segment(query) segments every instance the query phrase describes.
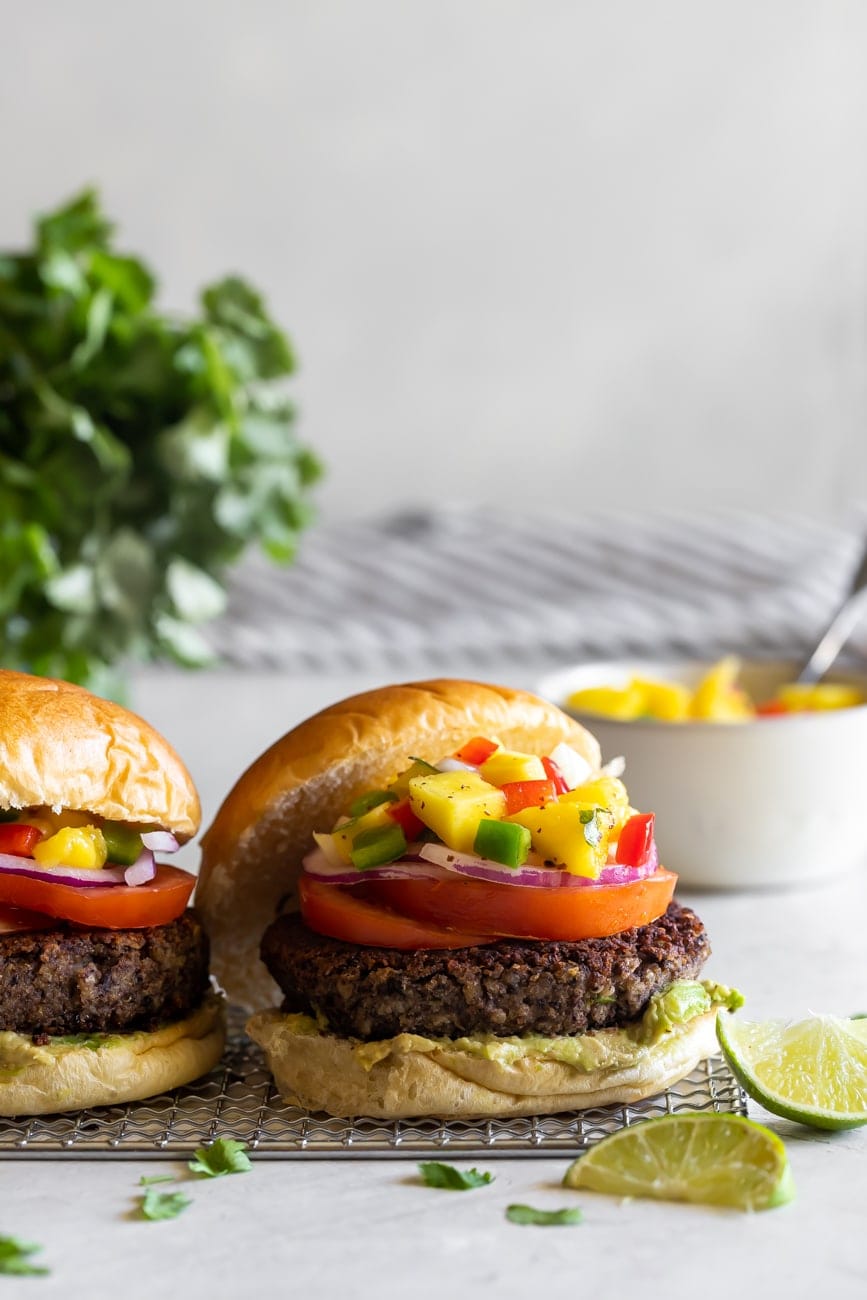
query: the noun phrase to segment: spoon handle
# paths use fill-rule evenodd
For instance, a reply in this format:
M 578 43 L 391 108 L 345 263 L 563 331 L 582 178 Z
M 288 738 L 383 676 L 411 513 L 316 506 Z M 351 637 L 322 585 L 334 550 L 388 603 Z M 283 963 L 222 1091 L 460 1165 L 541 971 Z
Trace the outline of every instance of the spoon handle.
M 835 661 L 842 648 L 863 617 L 867 595 L 867 546 L 865 548 L 845 598 L 837 610 L 819 642 L 796 678 L 799 683 L 812 684 L 820 680 Z

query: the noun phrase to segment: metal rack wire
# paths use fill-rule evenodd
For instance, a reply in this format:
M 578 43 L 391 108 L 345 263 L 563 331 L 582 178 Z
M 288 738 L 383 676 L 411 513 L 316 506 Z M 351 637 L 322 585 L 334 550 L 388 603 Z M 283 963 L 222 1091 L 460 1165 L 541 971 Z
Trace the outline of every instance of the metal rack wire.
M 696 1110 L 747 1114 L 746 1096 L 720 1057 L 711 1059 L 666 1092 L 634 1105 L 616 1105 L 550 1116 L 481 1120 L 422 1119 L 390 1121 L 363 1118 L 347 1121 L 285 1105 L 278 1096 L 259 1049 L 243 1034 L 243 1013 L 231 1013 L 229 1047 L 220 1065 L 196 1084 L 141 1102 L 86 1110 L 71 1114 L 0 1120 L 0 1158 L 179 1159 L 221 1136 L 244 1140 L 260 1159 L 369 1158 L 416 1158 L 439 1154 L 453 1157 L 542 1156 L 577 1153 L 622 1126 L 662 1114 Z

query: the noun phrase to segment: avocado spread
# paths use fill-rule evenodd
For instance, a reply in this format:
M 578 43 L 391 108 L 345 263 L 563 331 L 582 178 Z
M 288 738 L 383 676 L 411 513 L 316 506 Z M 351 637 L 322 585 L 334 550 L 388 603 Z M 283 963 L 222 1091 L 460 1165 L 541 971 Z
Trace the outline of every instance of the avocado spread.
M 390 1039 L 373 1042 L 359 1042 L 353 1047 L 356 1058 L 366 1071 L 389 1055 L 442 1050 L 461 1051 L 505 1065 L 511 1065 L 527 1057 L 560 1062 L 586 1072 L 617 1068 L 635 1059 L 636 1053 L 654 1047 L 669 1033 L 675 1033 L 695 1018 L 716 1008 L 732 1011 L 743 1005 L 744 999 L 738 991 L 710 981 L 677 981 L 651 999 L 641 1019 L 623 1027 L 601 1029 L 577 1035 L 548 1038 L 535 1035 L 502 1038 L 489 1035 L 448 1040 L 405 1034 Z M 299 1013 L 285 1016 L 294 1033 L 304 1036 L 316 1035 L 328 1031 L 324 1025 L 309 1015 Z

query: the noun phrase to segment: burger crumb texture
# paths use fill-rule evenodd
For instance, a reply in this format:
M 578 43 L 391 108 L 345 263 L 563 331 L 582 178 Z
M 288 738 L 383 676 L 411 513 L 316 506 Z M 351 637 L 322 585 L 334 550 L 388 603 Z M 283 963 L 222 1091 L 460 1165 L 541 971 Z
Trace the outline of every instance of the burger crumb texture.
M 711 950 L 703 925 L 691 910 L 672 902 L 666 913 L 654 922 L 606 938 L 569 942 L 505 939 L 491 945 L 455 950 L 398 950 L 357 946 L 314 934 L 298 916 L 282 916 L 267 929 L 262 944 L 262 958 L 284 994 L 283 1010 L 323 1015 L 332 1033 L 368 1041 L 412 1033 L 434 1038 L 454 1038 L 484 1034 L 503 1036 L 534 1034 L 551 1037 L 628 1024 L 640 1017 L 651 998 L 675 980 L 697 977 Z
M 200 1004 L 208 986 L 208 939 L 192 910 L 167 925 L 131 930 L 89 929 L 63 925 L 51 930 L 0 935 L 0 1030 L 33 1036 L 37 1041 L 45 1036 L 151 1030 L 165 1023 L 186 1017 Z

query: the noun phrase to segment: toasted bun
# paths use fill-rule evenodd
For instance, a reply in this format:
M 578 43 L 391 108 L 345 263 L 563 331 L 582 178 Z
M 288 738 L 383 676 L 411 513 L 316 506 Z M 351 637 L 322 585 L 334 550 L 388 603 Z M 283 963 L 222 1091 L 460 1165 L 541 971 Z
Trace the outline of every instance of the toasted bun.
M 113 1035 L 101 1047 L 29 1048 L 30 1062 L 3 1070 L 0 1085 L 0 1116 L 26 1116 L 125 1103 L 150 1098 L 190 1082 L 211 1070 L 221 1057 L 225 1041 L 225 1032 L 222 999 L 210 995 L 198 1010 L 184 1020 L 153 1031 Z
M 69 683 L 0 669 L 0 809 L 46 806 L 93 812 L 107 819 L 146 824 L 170 830 L 183 841 L 197 832 L 202 812 L 190 775 L 171 746 L 139 716 Z
M 310 1034 L 296 1032 L 292 1019 L 275 1010 L 259 1012 L 247 1024 L 248 1033 L 262 1047 L 285 1102 L 342 1117 L 366 1116 L 389 1119 L 434 1115 L 443 1117 L 518 1116 L 560 1112 L 618 1103 L 630 1104 L 657 1093 L 691 1073 L 697 1064 L 717 1051 L 715 1009 L 670 1032 L 652 1046 L 638 1047 L 630 1064 L 607 1070 L 584 1071 L 574 1066 L 529 1055 L 509 1066 L 459 1049 L 430 1044 L 431 1050 L 418 1050 L 414 1036 L 402 1035 L 392 1041 L 390 1053 L 367 1069 L 351 1041 L 328 1033 Z
M 571 744 L 596 770 L 601 759 L 598 744 L 588 731 L 549 702 L 518 690 L 459 680 L 436 680 L 376 689 L 333 705 L 287 733 L 250 766 L 228 795 L 202 842 L 202 859 L 196 901 L 211 938 L 213 971 L 231 999 L 249 1008 L 279 1001 L 279 991 L 258 958 L 260 937 L 279 909 L 297 907 L 296 888 L 302 857 L 311 848 L 313 830 L 329 829 L 355 796 L 392 778 L 415 755 L 437 761 L 476 735 L 497 738 L 503 745 L 539 754 L 549 753 L 561 740 Z

